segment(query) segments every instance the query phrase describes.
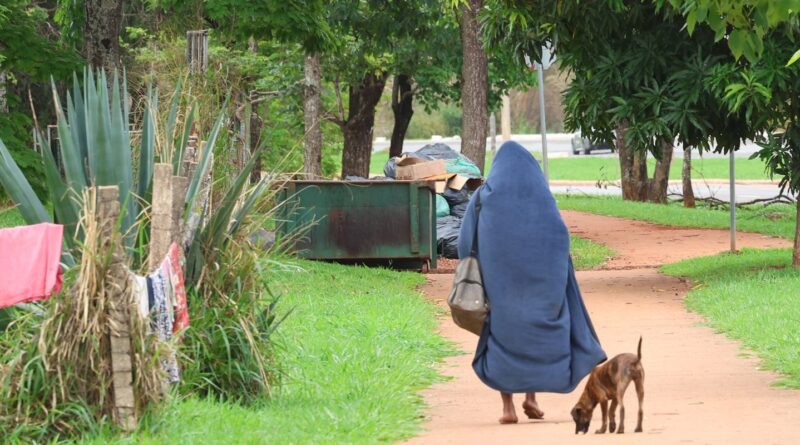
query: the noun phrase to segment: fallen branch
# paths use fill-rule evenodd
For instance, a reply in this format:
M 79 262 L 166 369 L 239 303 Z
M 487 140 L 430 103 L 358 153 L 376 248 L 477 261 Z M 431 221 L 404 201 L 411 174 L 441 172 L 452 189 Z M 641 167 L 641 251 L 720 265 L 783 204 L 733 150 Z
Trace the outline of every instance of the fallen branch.
M 783 204 L 792 205 L 796 204 L 796 200 L 789 196 L 782 194 L 776 195 L 778 196 L 767 198 L 760 198 L 749 201 L 736 203 L 736 208 L 742 208 L 747 206 L 758 205 L 765 207 L 776 204 Z M 726 200 L 722 200 L 713 196 L 705 198 L 695 198 L 696 201 L 704 202 L 708 204 L 712 207 L 723 207 L 727 206 L 731 203 Z M 683 194 L 677 193 L 670 193 L 668 197 L 673 198 L 677 201 L 682 201 L 684 197 Z

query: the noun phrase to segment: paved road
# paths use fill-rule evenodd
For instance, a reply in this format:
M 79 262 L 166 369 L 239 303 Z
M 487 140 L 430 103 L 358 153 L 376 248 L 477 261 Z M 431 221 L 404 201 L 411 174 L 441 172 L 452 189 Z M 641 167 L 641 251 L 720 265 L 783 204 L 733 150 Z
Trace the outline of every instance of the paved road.
M 554 157 L 559 157 L 572 156 L 571 135 L 561 133 L 557 134 L 548 135 L 548 153 Z M 407 140 L 404 144 L 404 151 L 416 151 L 426 145 L 437 142 L 447 144 L 455 150 L 460 152 L 460 139 L 456 137 L 447 138 L 424 140 Z M 518 142 L 531 151 L 539 153 L 541 150 L 541 139 L 539 135 L 514 135 L 511 139 Z M 737 153 L 737 157 L 748 157 L 754 153 L 758 148 L 755 144 L 749 143 L 742 147 Z M 390 141 L 379 139 L 373 142 L 373 151 L 379 151 L 387 150 Z M 682 158 L 683 153 L 682 146 L 676 147 L 675 156 Z M 599 152 L 591 156 L 610 156 L 609 151 Z M 724 157 L 724 155 L 708 153 L 703 156 L 710 157 Z M 499 147 L 503 142 L 502 138 L 497 138 L 497 146 Z M 491 146 L 487 141 L 487 150 Z
M 736 184 L 736 202 L 743 202 L 774 197 L 778 195 L 780 191 L 778 185 L 766 183 L 750 183 Z M 591 185 L 587 183 L 577 184 L 568 184 L 561 182 L 554 182 L 551 186 L 552 193 L 563 194 L 577 194 L 596 195 L 617 196 L 621 195 L 621 189 L 615 185 L 607 188 L 599 188 L 595 185 Z M 695 181 L 693 185 L 695 196 L 699 198 L 715 197 L 726 201 L 730 199 L 729 184 L 720 182 L 706 183 Z M 678 184 L 672 184 L 669 189 L 669 193 L 682 193 L 682 186 Z

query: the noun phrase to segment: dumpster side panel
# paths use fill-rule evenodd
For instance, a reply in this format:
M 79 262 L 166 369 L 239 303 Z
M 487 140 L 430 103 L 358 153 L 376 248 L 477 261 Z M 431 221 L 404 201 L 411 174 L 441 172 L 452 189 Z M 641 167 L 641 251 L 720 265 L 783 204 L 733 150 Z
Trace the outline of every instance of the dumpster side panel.
M 435 260 L 435 225 L 432 225 L 433 197 L 431 190 L 417 183 L 399 182 L 383 182 L 366 185 L 337 182 L 295 182 L 295 193 L 281 196 L 286 200 L 286 223 L 282 225 L 284 234 L 297 237 L 294 249 L 299 256 L 314 259 L 352 260 L 367 259 L 410 259 Z

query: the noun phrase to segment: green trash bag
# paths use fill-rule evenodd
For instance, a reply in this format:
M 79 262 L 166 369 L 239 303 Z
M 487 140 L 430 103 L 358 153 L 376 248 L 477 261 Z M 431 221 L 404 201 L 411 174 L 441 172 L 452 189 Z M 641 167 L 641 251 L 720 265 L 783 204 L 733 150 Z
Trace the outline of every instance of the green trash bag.
M 447 173 L 458 174 L 470 178 L 480 178 L 481 174 L 480 169 L 474 163 L 463 157 L 460 157 L 448 160 L 446 164 Z
M 437 218 L 446 216 L 450 215 L 450 208 L 448 203 L 446 199 L 441 195 L 437 194 L 436 197 L 436 214 Z

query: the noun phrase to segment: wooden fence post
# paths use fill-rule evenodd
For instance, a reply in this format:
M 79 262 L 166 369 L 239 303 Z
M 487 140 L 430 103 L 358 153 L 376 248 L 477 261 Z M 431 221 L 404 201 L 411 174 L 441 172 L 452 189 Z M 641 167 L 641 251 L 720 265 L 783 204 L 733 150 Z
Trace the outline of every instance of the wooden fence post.
M 184 215 L 185 201 L 189 184 L 188 178 L 183 176 L 172 176 L 172 212 L 171 239 L 170 243 L 174 241 L 181 242 L 184 227 L 183 220 L 184 222 L 183 213 Z
M 110 344 L 114 409 L 113 420 L 126 432 L 133 431 L 137 426 L 136 401 L 133 385 L 133 365 L 130 332 L 131 311 L 128 284 L 128 272 L 119 234 L 116 225 L 120 213 L 119 190 L 117 186 L 96 187 L 98 226 L 102 252 L 111 252 L 111 261 L 103 283 L 108 300 L 110 324 L 109 335 Z
M 199 31 L 187 31 L 187 63 L 189 66 L 191 72 L 200 74 L 205 72 L 208 66 L 208 30 L 201 30 Z
M 172 164 L 158 163 L 154 166 L 152 207 L 150 224 L 151 230 L 149 265 L 150 270 L 156 269 L 165 257 L 173 238 L 173 216 L 174 212 L 173 201 L 173 185 Z

